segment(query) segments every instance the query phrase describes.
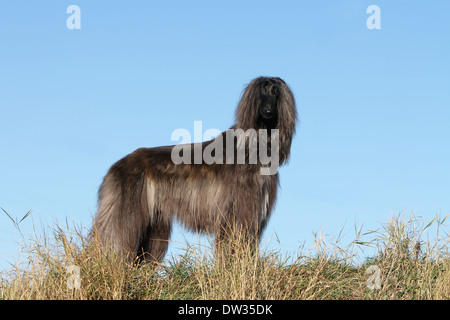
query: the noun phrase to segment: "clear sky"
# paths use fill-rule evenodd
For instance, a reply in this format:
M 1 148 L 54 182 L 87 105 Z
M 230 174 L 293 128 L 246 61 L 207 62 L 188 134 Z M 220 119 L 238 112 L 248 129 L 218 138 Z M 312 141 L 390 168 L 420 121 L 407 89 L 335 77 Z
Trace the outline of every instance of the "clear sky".
M 178 128 L 193 130 L 194 121 L 202 121 L 204 130 L 212 128 L 224 130 L 231 126 L 235 108 L 245 85 L 253 78 L 260 75 L 279 76 L 289 84 L 297 100 L 300 124 L 292 146 L 290 164 L 279 169 L 281 185 L 277 205 L 264 236 L 264 241 L 278 236 L 282 251 L 294 252 L 317 231 L 336 235 L 344 224 L 345 240 L 353 241 L 353 225 L 364 223 L 364 230 L 378 227 L 393 214 L 405 211 L 431 219 L 437 214 L 444 216 L 450 212 L 450 1 L 371 0 L 285 1 L 246 0 L 232 1 L 116 1 L 88 0 L 29 1 L 17 0 L 0 2 L 0 206 L 19 219 L 32 208 L 33 214 L 21 223 L 23 233 L 31 233 L 33 224 L 52 225 L 55 219 L 63 222 L 68 218 L 89 227 L 96 208 L 97 190 L 109 166 L 137 148 L 172 144 L 171 133 Z M 6 216 L 0 211 L 0 267 L 17 255 L 16 241 L 20 240 L 20 235 Z M 81 29 L 68 29 L 66 9 L 73 4 L 80 7 Z M 380 6 L 381 29 L 369 29 L 365 23 L 371 15 L 365 12 L 370 5 Z M 190 235 L 178 227 L 174 231 L 171 250 Z

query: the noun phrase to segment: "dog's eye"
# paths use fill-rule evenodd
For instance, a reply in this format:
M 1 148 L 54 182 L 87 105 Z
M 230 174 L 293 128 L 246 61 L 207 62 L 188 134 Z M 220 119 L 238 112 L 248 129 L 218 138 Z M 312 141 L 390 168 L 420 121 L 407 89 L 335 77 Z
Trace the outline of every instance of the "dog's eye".
M 275 86 L 274 86 L 271 91 L 272 95 L 276 96 L 279 95 L 280 91 L 279 87 Z

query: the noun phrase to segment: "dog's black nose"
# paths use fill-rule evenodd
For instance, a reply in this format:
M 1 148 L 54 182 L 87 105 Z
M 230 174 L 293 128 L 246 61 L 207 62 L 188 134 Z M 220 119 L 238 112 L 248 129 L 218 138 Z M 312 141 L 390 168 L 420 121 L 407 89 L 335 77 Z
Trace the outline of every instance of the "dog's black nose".
M 267 109 L 263 111 L 264 116 L 267 118 L 269 118 L 273 116 L 273 111 L 271 109 Z

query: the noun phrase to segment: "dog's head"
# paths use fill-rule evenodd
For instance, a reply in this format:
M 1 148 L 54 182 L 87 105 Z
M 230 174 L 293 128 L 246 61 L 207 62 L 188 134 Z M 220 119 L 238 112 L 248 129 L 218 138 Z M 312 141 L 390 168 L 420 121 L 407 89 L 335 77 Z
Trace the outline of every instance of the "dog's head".
M 281 78 L 275 77 L 257 77 L 248 84 L 243 93 L 236 111 L 236 119 L 233 128 L 235 129 L 239 128 L 245 131 L 249 129 L 267 129 L 270 136 L 271 129 L 278 129 L 280 142 L 280 157 L 281 163 L 286 162 L 289 156 L 290 148 L 295 129 L 297 117 L 297 113 L 294 96 L 286 83 Z
M 265 123 L 267 128 L 273 127 L 272 128 L 276 127 L 278 115 L 278 102 L 281 90 L 281 86 L 282 84 L 278 78 L 262 78 L 259 89 L 260 93 L 259 97 L 258 114 L 258 120 Z

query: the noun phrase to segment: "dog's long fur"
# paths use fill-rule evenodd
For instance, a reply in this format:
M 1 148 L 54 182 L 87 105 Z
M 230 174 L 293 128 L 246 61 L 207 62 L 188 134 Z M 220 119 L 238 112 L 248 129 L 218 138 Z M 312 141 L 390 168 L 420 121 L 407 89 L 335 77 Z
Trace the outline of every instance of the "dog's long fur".
M 98 210 L 94 220 L 94 230 L 101 243 L 113 249 L 117 254 L 131 258 L 139 257 L 153 261 L 161 260 L 166 253 L 174 217 L 190 230 L 199 232 L 214 233 L 220 238 L 229 222 L 233 221 L 243 230 L 259 239 L 267 223 L 275 203 L 278 184 L 278 173 L 271 175 L 261 175 L 260 169 L 264 165 L 259 161 L 255 164 L 235 164 L 207 164 L 203 162 L 199 164 L 174 164 L 171 158 L 173 146 L 151 148 L 140 148 L 117 162 L 110 168 L 99 190 Z M 279 137 L 279 165 L 288 161 L 297 115 L 293 94 L 284 81 L 279 78 L 260 77 L 255 79 L 246 87 L 236 111 L 236 119 L 232 129 L 269 129 L 278 129 Z M 201 143 L 202 151 L 215 140 Z M 222 141 L 226 142 L 225 131 L 222 135 Z M 225 144 L 222 151 L 226 157 Z M 193 160 L 194 148 L 191 147 Z M 246 149 L 246 156 L 248 161 L 248 153 Z

